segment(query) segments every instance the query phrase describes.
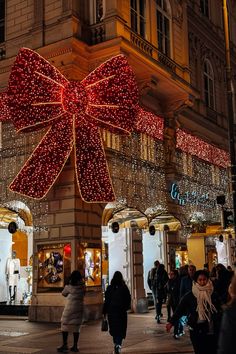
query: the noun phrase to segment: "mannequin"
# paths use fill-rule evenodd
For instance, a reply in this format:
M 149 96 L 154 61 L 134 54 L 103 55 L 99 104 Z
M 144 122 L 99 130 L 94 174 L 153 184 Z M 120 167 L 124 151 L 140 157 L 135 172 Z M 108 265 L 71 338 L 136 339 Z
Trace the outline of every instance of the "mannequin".
M 14 250 L 12 253 L 12 258 L 8 258 L 7 260 L 6 269 L 6 277 L 9 289 L 9 292 L 10 302 L 15 301 L 16 297 L 17 288 L 19 279 L 20 279 L 20 261 L 17 257 L 16 259 L 16 253 Z
M 223 264 L 227 269 L 228 263 L 227 246 L 227 241 L 225 240 L 224 242 L 224 238 L 222 234 L 221 236 L 220 234 L 219 239 L 215 239 L 216 250 L 217 250 L 218 263 L 219 263 Z

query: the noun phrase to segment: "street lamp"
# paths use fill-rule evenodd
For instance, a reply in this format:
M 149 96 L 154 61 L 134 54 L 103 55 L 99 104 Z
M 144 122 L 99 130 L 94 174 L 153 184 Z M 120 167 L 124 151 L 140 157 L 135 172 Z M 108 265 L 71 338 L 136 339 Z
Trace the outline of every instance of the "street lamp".
M 228 13 L 227 4 L 227 0 L 223 0 L 223 19 L 224 25 L 225 47 L 226 69 L 226 78 L 227 96 L 228 118 L 228 133 L 229 145 L 230 159 L 231 167 L 230 165 L 231 179 L 231 184 L 233 203 L 234 227 L 234 231 L 236 236 L 236 163 L 235 148 L 234 125 L 234 105 L 233 100 L 234 98 L 233 91 L 232 72 L 230 56 L 230 49 L 229 28 Z

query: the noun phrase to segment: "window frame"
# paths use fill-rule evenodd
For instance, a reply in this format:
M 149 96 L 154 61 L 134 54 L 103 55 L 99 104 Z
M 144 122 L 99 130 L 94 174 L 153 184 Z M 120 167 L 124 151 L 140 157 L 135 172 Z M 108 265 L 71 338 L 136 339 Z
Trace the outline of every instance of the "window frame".
M 214 110 L 215 110 L 215 82 L 214 71 L 211 62 L 207 59 L 204 60 L 203 69 L 203 73 L 204 93 L 204 99 L 206 106 Z M 207 81 L 207 86 L 206 84 Z M 208 70 L 209 68 L 209 72 Z
M 171 8 L 169 0 L 156 0 L 156 17 L 157 39 L 157 44 L 158 50 L 168 57 L 170 57 L 171 59 L 172 53 L 172 43 L 171 39 L 172 29 L 172 21 Z M 159 28 L 158 15 L 161 20 L 162 29 L 160 30 Z M 168 30 L 166 30 L 166 21 L 168 21 Z M 159 39 L 162 38 L 161 40 Z
M 6 1 L 4 0 L 0 0 L 0 4 L 2 3 L 3 14 L 2 15 L 0 11 L 0 43 L 4 43 L 5 41 L 5 37 L 6 33 L 5 32 L 6 16 Z
M 139 35 L 143 38 L 145 39 L 146 37 L 146 0 L 130 0 L 130 24 L 131 30 Z M 141 13 L 140 8 L 140 2 L 143 1 L 143 14 Z M 135 3 L 136 7 L 135 9 L 132 5 L 132 3 Z M 143 29 L 141 25 L 141 24 L 143 24 Z

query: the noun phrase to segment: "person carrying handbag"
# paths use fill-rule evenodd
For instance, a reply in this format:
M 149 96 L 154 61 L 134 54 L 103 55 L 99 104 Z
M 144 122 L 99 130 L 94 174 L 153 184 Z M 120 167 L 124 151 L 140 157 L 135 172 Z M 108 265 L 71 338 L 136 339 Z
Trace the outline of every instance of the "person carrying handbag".
M 103 312 L 104 318 L 108 317 L 109 331 L 110 334 L 113 338 L 114 346 L 114 350 L 115 354 L 121 353 L 122 340 L 126 338 L 127 325 L 127 312 L 130 308 L 131 302 L 131 297 L 130 292 L 124 281 L 123 277 L 121 272 L 116 271 L 111 281 L 111 284 L 107 288 L 105 295 L 105 300 L 103 308 Z

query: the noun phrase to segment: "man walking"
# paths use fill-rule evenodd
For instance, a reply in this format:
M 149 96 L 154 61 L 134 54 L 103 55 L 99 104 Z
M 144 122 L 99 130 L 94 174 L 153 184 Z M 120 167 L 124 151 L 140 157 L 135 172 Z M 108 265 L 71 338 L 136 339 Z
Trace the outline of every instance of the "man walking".
M 148 277 L 147 282 L 149 287 L 152 292 L 153 299 L 155 310 L 156 308 L 156 293 L 154 287 L 154 281 L 158 267 L 159 267 L 160 263 L 157 259 L 154 263 L 154 267 L 148 272 Z M 157 312 L 156 315 L 155 319 L 157 319 Z

